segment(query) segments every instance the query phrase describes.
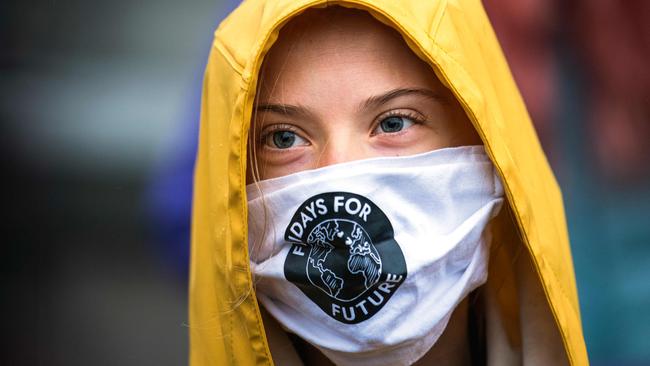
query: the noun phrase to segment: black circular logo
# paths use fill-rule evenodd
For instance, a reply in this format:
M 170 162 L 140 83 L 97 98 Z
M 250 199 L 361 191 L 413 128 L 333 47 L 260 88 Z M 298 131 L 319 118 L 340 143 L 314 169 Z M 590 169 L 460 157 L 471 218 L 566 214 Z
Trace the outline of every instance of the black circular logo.
M 407 275 L 407 271 L 403 253 L 395 240 L 392 226 L 385 214 L 370 200 L 360 195 L 346 192 L 329 192 L 313 196 L 300 205 L 290 222 L 285 232 L 284 239 L 293 244 L 285 261 L 284 268 L 285 277 L 299 288 L 326 313 L 340 322 L 351 324 L 359 323 L 371 317 L 381 309 L 404 281 Z

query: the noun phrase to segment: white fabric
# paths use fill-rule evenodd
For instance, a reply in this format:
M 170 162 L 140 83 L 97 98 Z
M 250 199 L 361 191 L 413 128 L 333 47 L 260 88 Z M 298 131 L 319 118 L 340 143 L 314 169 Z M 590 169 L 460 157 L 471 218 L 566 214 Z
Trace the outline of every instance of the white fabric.
M 497 213 L 503 202 L 503 188 L 482 145 L 442 149 L 412 156 L 376 158 L 350 162 L 302 172 L 249 185 L 247 189 L 249 213 L 249 248 L 258 299 L 285 329 L 313 344 L 335 363 L 341 365 L 410 365 L 423 356 L 442 334 L 453 310 L 467 294 L 486 281 L 489 243 L 487 224 Z M 323 221 L 317 211 L 333 214 L 334 207 L 344 212 L 349 193 L 365 197 L 384 213 L 393 229 L 394 239 L 404 257 L 406 273 L 402 283 L 391 283 L 390 264 L 400 262 L 399 254 L 386 258 L 387 248 L 394 248 L 389 240 L 368 245 L 373 232 L 389 232 L 389 227 L 378 231 L 364 221 L 364 209 L 357 209 L 358 204 L 352 202 L 347 206 L 357 219 L 356 225 L 347 219 Z M 285 234 L 295 236 L 300 230 L 289 231 L 295 213 L 303 211 L 307 229 L 320 221 L 331 224 L 328 230 L 341 238 L 335 250 L 325 243 L 326 257 L 313 246 L 285 241 Z M 295 258 L 300 261 L 306 258 L 306 284 L 319 283 L 310 290 L 327 305 L 335 291 L 338 304 L 349 304 L 347 315 L 356 317 L 353 324 L 345 323 L 337 304 L 323 308 L 285 276 L 285 265 Z M 352 253 L 351 227 L 362 226 L 367 234 L 355 248 L 367 254 L 362 261 L 337 266 L 326 260 Z M 372 289 L 380 294 L 393 296 L 383 302 L 374 315 L 358 322 L 374 304 L 366 301 L 360 307 L 359 302 L 373 295 Z M 303 206 L 313 197 L 328 192 L 343 192 L 343 198 L 326 197 L 308 210 Z M 369 290 L 353 300 L 345 302 L 364 287 Z M 381 275 L 372 288 L 366 286 L 376 278 L 377 270 Z M 293 266 L 299 275 L 303 267 Z M 348 268 L 343 271 L 327 270 L 333 268 Z M 379 215 L 373 206 L 371 215 Z M 319 227 L 313 227 L 311 239 Z M 366 281 L 358 281 L 360 272 Z M 341 283 L 357 285 L 347 288 Z M 302 233 L 303 240 L 311 233 Z

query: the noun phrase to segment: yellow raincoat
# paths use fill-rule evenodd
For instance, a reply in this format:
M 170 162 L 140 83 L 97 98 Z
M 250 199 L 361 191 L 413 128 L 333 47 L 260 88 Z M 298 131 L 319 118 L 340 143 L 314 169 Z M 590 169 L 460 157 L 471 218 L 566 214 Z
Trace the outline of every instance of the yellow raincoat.
M 488 364 L 539 364 L 554 342 L 570 365 L 587 365 L 588 361 L 582 333 L 573 267 L 560 191 L 541 148 L 524 105 L 486 15 L 479 0 L 374 0 L 334 1 L 312 0 L 246 0 L 222 23 L 216 32 L 204 79 L 199 146 L 195 176 L 193 210 L 189 321 L 191 365 L 273 365 L 253 285 L 248 261 L 246 178 L 247 140 L 258 75 L 263 58 L 276 39 L 283 24 L 307 8 L 334 4 L 366 10 L 379 20 L 399 31 L 415 53 L 432 66 L 438 77 L 456 96 L 478 132 L 503 182 L 509 206 L 499 217 L 492 248 L 486 295 L 486 333 Z

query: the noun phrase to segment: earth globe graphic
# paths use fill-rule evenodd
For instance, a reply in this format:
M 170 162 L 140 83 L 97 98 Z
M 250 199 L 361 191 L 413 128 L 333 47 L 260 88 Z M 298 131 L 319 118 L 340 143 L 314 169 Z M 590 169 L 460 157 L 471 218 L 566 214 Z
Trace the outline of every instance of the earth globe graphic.
M 361 295 L 379 281 L 382 271 L 382 262 L 379 254 L 371 239 L 362 226 L 355 222 L 343 219 L 330 219 L 320 223 L 312 229 L 307 238 L 307 243 L 310 247 L 307 263 L 307 276 L 310 282 L 331 297 L 343 301 L 352 301 Z

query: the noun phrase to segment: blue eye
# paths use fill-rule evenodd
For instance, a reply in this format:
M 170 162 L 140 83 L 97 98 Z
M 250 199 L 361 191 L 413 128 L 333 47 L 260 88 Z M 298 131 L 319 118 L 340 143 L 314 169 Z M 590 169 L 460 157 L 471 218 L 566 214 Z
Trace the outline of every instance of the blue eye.
M 272 134 L 273 143 L 277 148 L 281 149 L 285 149 L 291 147 L 295 143 L 296 137 L 295 133 L 288 131 L 277 131 Z
M 404 127 L 404 122 L 403 118 L 399 117 L 390 117 L 381 121 L 380 124 L 382 131 L 388 133 L 401 131 Z
M 410 118 L 399 116 L 392 116 L 382 119 L 373 133 L 375 134 L 386 133 L 394 133 L 399 132 L 403 130 L 412 126 L 415 122 Z
M 270 133 L 264 138 L 266 147 L 267 145 L 269 148 L 278 149 L 287 149 L 298 146 L 303 145 L 308 145 L 307 141 L 295 132 L 288 130 L 277 130 Z

